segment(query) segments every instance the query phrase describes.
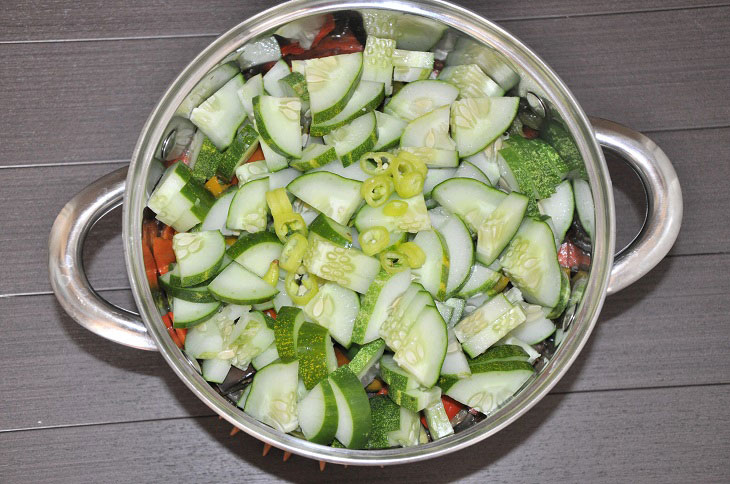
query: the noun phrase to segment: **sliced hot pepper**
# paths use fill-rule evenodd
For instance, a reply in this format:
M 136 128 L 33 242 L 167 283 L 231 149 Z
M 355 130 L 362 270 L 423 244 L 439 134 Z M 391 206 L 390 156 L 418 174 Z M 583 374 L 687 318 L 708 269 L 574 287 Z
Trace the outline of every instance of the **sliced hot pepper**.
M 277 188 L 277 189 L 266 192 L 266 200 L 271 213 L 274 218 L 294 211 L 284 188 Z
M 290 235 L 297 232 L 303 235 L 307 235 L 307 226 L 301 214 L 292 212 L 287 213 L 278 217 L 274 217 L 274 225 L 276 234 L 282 242 L 285 242 Z
M 424 181 L 424 177 L 418 172 L 414 171 L 401 176 L 395 179 L 395 190 L 400 197 L 405 198 L 409 198 L 418 195 L 423 191 Z
M 403 254 L 397 251 L 390 250 L 381 253 L 379 258 L 382 268 L 391 274 L 404 270 L 408 267 L 407 263 L 406 258 Z
M 384 175 L 389 173 L 391 164 L 395 158 L 393 154 L 386 152 L 368 152 L 360 160 L 360 168 L 366 173 L 370 175 Z
M 426 259 L 426 256 L 424 252 L 418 245 L 413 242 L 407 242 L 399 245 L 397 248 L 397 252 L 405 256 L 408 266 L 413 269 L 421 267 L 424 263 Z
M 361 187 L 361 194 L 367 204 L 373 207 L 378 207 L 384 204 L 392 193 L 394 188 L 392 178 L 386 175 L 376 175 L 365 180 Z
M 308 274 L 301 275 L 294 272 L 289 272 L 285 280 L 285 288 L 287 293 L 294 303 L 301 306 L 306 304 L 317 294 L 319 286 L 316 279 Z
M 275 286 L 278 281 L 279 277 L 279 260 L 273 260 L 270 265 L 267 271 L 262 279 L 269 284 Z
M 392 200 L 386 204 L 383 209 L 383 213 L 388 216 L 393 217 L 398 217 L 404 215 L 407 211 L 408 207 L 407 203 L 401 200 Z
M 302 263 L 302 260 L 308 248 L 308 242 L 306 237 L 299 233 L 295 233 L 288 237 L 287 241 L 283 247 L 279 263 L 282 268 L 289 272 L 296 272 Z
M 371 256 L 378 253 L 387 248 L 390 242 L 390 235 L 386 228 L 381 226 L 376 226 L 368 229 L 359 234 L 358 239 L 363 252 L 367 255 Z

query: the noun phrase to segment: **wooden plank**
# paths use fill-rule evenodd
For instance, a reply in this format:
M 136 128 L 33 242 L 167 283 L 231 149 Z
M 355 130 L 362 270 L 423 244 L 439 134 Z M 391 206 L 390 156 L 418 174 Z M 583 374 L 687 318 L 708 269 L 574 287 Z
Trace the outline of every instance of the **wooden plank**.
M 14 315 L 5 322 L 0 348 L 8 377 L 0 380 L 0 407 L 11 411 L 0 412 L 0 430 L 52 425 L 70 425 L 174 417 L 207 412 L 182 385 L 158 355 L 120 347 L 90 333 L 77 325 L 64 314 L 52 296 L 0 298 L 0 313 Z M 668 259 L 636 285 L 607 300 L 600 320 L 587 346 L 555 391 L 566 392 L 699 384 L 730 383 L 730 360 L 724 357 L 730 350 L 727 338 L 727 316 L 730 312 L 730 280 L 725 276 L 730 269 L 730 256 L 698 256 Z M 129 292 L 103 292 L 124 307 L 134 307 Z M 139 406 L 131 404 L 137 399 L 145 402 Z M 39 394 L 53 397 L 39 399 Z
M 606 117 L 646 130 L 722 125 L 726 125 L 730 100 L 712 93 L 726 92 L 730 86 L 730 50 L 726 48 L 725 33 L 730 25 L 730 7 L 607 16 L 512 21 L 505 26 L 533 46 L 571 86 L 588 113 Z M 189 60 L 213 39 L 205 37 L 193 38 L 97 42 L 3 45 L 4 66 L 0 73 L 0 104 L 15 115 L 0 135 L 0 166 L 68 161 L 122 160 L 128 157 L 146 118 L 166 87 Z
M 11 0 L 3 3 L 0 9 L 0 41 L 75 39 L 216 34 L 223 32 L 238 22 L 276 4 L 276 2 L 261 0 L 242 2 L 235 0 L 218 0 L 206 3 L 205 8 L 201 8 L 197 1 L 183 0 L 162 3 L 133 0 L 114 7 L 114 15 L 109 15 L 108 9 L 97 2 L 86 0 L 75 2 L 60 0 L 43 1 L 37 0 L 27 1 Z M 653 1 L 620 0 L 613 2 L 603 2 L 598 0 L 574 1 L 482 2 L 470 0 L 456 3 L 473 10 L 488 18 L 496 20 L 523 18 L 584 15 L 664 9 L 691 8 L 716 4 L 713 0 L 685 0 Z
M 726 406 L 730 391 L 728 386 L 709 387 L 607 392 L 549 396 L 511 426 L 485 441 L 450 455 L 412 465 L 403 466 L 358 468 L 329 464 L 321 474 L 316 463 L 297 456 L 282 464 L 280 451 L 274 450 L 266 457 L 261 456 L 262 444 L 241 433 L 232 438 L 228 436 L 229 426 L 213 417 L 17 432 L 4 435 L 0 455 L 0 474 L 5 482 L 96 482 L 100 481 L 151 482 L 169 481 L 172 477 L 188 482 L 227 482 L 234 476 L 245 476 L 246 482 L 414 482 L 441 482 L 445 479 L 469 483 L 494 482 L 540 482 L 546 480 L 558 482 L 724 482 L 730 469 L 727 458 L 730 448 L 726 430 L 730 422 Z
M 53 296 L 0 298 L 0 307 L 3 314 L 13 316 L 3 318 L 3 337 L 0 343 L 0 351 L 5 370 L 0 393 L 0 429 L 21 428 L 33 428 L 84 423 L 96 423 L 211 414 L 210 410 L 195 397 L 170 369 L 159 353 L 133 349 L 110 342 L 84 329 L 66 315 Z M 129 291 L 112 291 L 101 293 L 113 303 L 123 307 L 134 307 Z

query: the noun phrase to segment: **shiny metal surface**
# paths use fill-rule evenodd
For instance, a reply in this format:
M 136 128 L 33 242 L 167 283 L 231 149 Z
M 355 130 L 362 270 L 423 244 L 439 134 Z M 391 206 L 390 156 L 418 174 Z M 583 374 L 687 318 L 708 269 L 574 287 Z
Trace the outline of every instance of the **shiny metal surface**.
M 138 315 L 117 307 L 106 301 L 91 288 L 83 267 L 83 245 L 90 229 L 99 218 L 121 204 L 125 191 L 126 166 L 105 176 L 86 187 L 67 203 L 56 218 L 49 236 L 49 270 L 51 286 L 58 300 L 66 312 L 80 324 L 89 330 L 105 338 L 120 344 L 146 350 L 157 350 L 156 344 L 149 335 L 147 328 Z
M 571 365 L 590 335 L 606 296 L 613 261 L 615 230 L 615 218 L 611 183 L 603 156 L 587 118 L 566 86 L 540 58 L 503 29 L 467 10 L 440 0 L 374 1 L 295 0 L 275 7 L 245 21 L 221 36 L 193 60 L 173 83 L 155 108 L 143 129 L 130 163 L 124 207 L 123 236 L 127 269 L 136 302 L 149 334 L 139 333 L 140 346 L 157 347 L 172 368 L 191 390 L 207 405 L 228 421 L 253 436 L 278 448 L 311 458 L 342 464 L 379 465 L 413 462 L 450 453 L 484 439 L 508 425 L 533 406 L 554 386 Z M 417 447 L 371 451 L 338 449 L 317 445 L 277 431 L 251 418 L 233 405 L 204 380 L 171 340 L 161 319 L 145 276 L 141 247 L 141 229 L 148 188 L 153 183 L 151 165 L 166 128 L 181 101 L 203 75 L 247 42 L 271 31 L 282 24 L 308 15 L 361 8 L 379 8 L 419 15 L 442 22 L 457 31 L 495 49 L 503 59 L 521 78 L 520 86 L 537 95 L 541 106 L 561 119 L 572 136 L 585 163 L 594 198 L 596 222 L 591 272 L 584 299 L 577 311 L 575 321 L 560 347 L 535 377 L 512 399 L 482 422 L 448 438 Z M 120 319 L 125 328 L 138 329 L 138 321 Z M 63 296 L 67 302 L 63 307 L 75 315 L 70 298 Z M 91 329 L 100 332 L 104 325 L 91 325 Z M 53 228 L 57 237 L 64 237 L 64 232 Z M 88 287 L 87 299 L 93 299 L 93 291 Z M 94 314 L 103 317 L 96 306 Z M 52 264 L 62 259 L 52 257 Z M 116 189 L 123 190 L 117 182 Z
M 598 118 L 591 118 L 598 142 L 601 146 L 614 152 L 625 159 L 637 173 L 645 187 L 647 194 L 648 209 L 646 222 L 637 237 L 615 258 L 610 277 L 607 293 L 611 295 L 629 286 L 647 273 L 663 259 L 672 247 L 679 233 L 683 214 L 683 204 L 681 188 L 677 175 L 668 157 L 650 138 L 627 127 L 614 122 Z

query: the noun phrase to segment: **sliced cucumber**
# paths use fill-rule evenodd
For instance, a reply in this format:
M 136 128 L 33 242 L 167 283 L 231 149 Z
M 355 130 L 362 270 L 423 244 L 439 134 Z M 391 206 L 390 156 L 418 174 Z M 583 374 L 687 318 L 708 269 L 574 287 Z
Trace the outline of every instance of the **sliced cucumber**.
M 310 136 L 323 136 L 338 128 L 347 124 L 366 113 L 372 111 L 380 105 L 384 98 L 384 86 L 382 82 L 375 82 L 368 80 L 361 80 L 349 101 L 339 114 L 321 124 L 312 125 L 310 128 Z
M 265 142 L 263 138 L 260 138 L 259 141 L 268 170 L 273 173 L 287 168 L 289 163 L 287 157 L 280 154 L 275 151 Z
M 438 41 L 447 27 L 440 22 L 418 16 L 392 11 L 368 9 L 361 11 L 365 32 L 369 35 L 396 40 L 397 48 L 418 51 L 429 51 Z
M 193 168 L 193 178 L 201 183 L 205 183 L 210 178 L 215 175 L 216 171 L 224 156 L 224 152 L 219 151 L 209 138 L 205 137 L 198 151 Z
M 354 323 L 360 309 L 360 302 L 356 292 L 331 282 L 328 282 L 320 286 L 317 293 L 303 308 L 306 314 L 321 326 L 327 329 L 335 340 L 347 349 L 351 343 Z
M 303 262 L 309 272 L 327 280 L 335 282 L 342 286 L 353 290 L 361 294 L 366 292 L 380 270 L 380 262 L 376 259 L 366 255 L 357 249 L 340 247 L 324 240 L 316 239 L 311 239 L 309 246 Z
M 552 231 L 546 223 L 528 218 L 525 219 L 500 259 L 504 272 L 515 286 L 522 292 L 527 302 L 551 308 L 558 304 L 560 295 L 561 282 L 560 267 L 558 263 L 554 239 Z
M 488 293 L 500 280 L 502 276 L 500 272 L 488 268 L 476 262 L 472 268 L 464 284 L 458 291 L 458 296 L 464 298 L 468 298 L 481 293 Z
M 300 171 L 307 171 L 312 169 L 321 167 L 337 159 L 335 148 L 327 145 L 313 143 L 303 150 L 301 157 L 302 158 L 294 159 L 290 162 L 290 166 Z
M 468 64 L 457 66 L 448 66 L 441 70 L 439 74 L 438 79 L 453 83 L 459 90 L 460 94 L 460 98 L 472 98 L 499 97 L 504 95 L 505 91 L 503 88 L 483 72 L 480 67 L 475 64 Z
M 287 190 L 312 207 L 341 224 L 347 224 L 354 212 L 362 201 L 360 190 L 361 182 L 354 181 L 325 171 L 304 174 L 287 185 Z
M 203 231 L 218 230 L 224 235 L 228 236 L 237 234 L 237 232 L 228 229 L 226 223 L 230 205 L 235 195 L 236 190 L 229 190 L 220 196 L 212 206 L 202 223 L 200 229 Z
M 334 146 L 338 156 L 342 163 L 345 167 L 359 160 L 363 154 L 367 153 L 374 147 L 377 140 L 377 133 L 375 116 L 371 111 L 358 117 L 349 123 L 340 127 L 324 136 L 324 139 L 326 143 Z
M 271 149 L 281 156 L 299 158 L 302 153 L 301 130 L 300 119 L 301 101 L 297 98 L 287 98 L 262 95 L 253 98 L 253 107 L 256 126 L 262 138 Z
M 388 315 L 389 309 L 395 302 L 408 288 L 411 282 L 411 274 L 409 269 L 394 274 L 390 274 L 384 270 L 380 270 L 372 284 L 368 288 L 367 292 L 362 297 L 360 309 L 355 320 L 352 338 L 357 344 L 365 344 L 375 340 L 379 337 L 379 330 Z
M 433 110 L 443 106 L 449 106 L 455 101 L 458 96 L 459 92 L 458 88 L 446 82 L 437 80 L 422 80 L 407 84 L 395 95 L 391 99 L 384 109 L 384 113 L 395 115 L 407 121 L 411 121 Z
M 441 235 L 446 245 L 448 254 L 448 274 L 446 288 L 446 294 L 451 295 L 459 291 L 466 281 L 474 261 L 474 246 L 468 229 L 462 220 L 456 215 L 447 213 L 442 209 L 430 210 L 432 224 Z
M 421 267 L 413 270 L 416 280 L 420 282 L 427 291 L 436 299 L 442 300 L 446 297 L 447 282 L 449 271 L 449 255 L 447 246 L 441 236 L 436 232 L 432 230 L 424 230 L 417 233 L 413 241 L 417 245 L 422 249 L 426 257 L 425 261 Z
M 483 264 L 488 265 L 494 262 L 513 237 L 519 228 L 528 206 L 528 197 L 513 191 L 498 205 L 496 209 L 487 216 L 478 229 L 478 240 L 476 250 L 477 260 Z
M 556 325 L 550 320 L 545 317 L 541 307 L 524 304 L 522 304 L 528 319 L 510 332 L 509 335 L 517 338 L 531 345 L 537 344 L 543 341 L 554 333 L 556 329 Z M 530 308 L 537 308 L 532 310 Z
M 433 440 L 439 440 L 455 433 L 446 413 L 442 400 L 440 398 L 439 400 L 431 404 L 424 409 L 425 416 L 428 424 L 428 429 Z
M 208 290 L 206 286 L 184 287 L 171 283 L 171 271 L 159 276 L 158 281 L 169 298 L 173 297 L 187 301 L 198 303 L 208 303 L 217 302 L 217 301 Z M 176 281 L 179 281 L 179 276 Z
M 514 135 L 503 142 L 503 146 L 499 151 L 498 161 L 500 169 L 500 175 L 506 185 L 511 189 L 538 199 L 549 198 L 555 191 L 556 186 L 560 184 L 564 176 L 568 172 L 568 168 L 554 149 L 542 140 L 538 139 L 527 140 L 518 135 Z
M 242 266 L 260 277 L 264 276 L 268 270 L 272 261 L 280 258 L 283 245 L 275 234 L 267 231 L 244 234 L 232 245 L 227 250 L 227 255 Z
M 356 375 L 346 366 L 342 366 L 329 375 L 329 381 L 336 398 L 338 414 L 338 422 L 336 434 L 336 439 L 348 448 L 363 448 L 367 442 L 371 427 L 371 417 L 370 406 L 367 395 Z
M 456 170 L 452 168 L 448 168 L 434 169 L 432 168 L 428 170 L 424 183 L 424 189 L 423 187 L 424 196 L 429 197 L 432 195 L 432 191 L 435 186 L 448 179 L 454 177 Z
M 445 181 L 433 188 L 432 198 L 449 211 L 461 217 L 472 232 L 476 232 L 485 218 L 496 208 L 507 195 L 502 192 L 476 180 L 464 178 L 455 178 Z
M 452 52 L 449 53 L 446 59 L 446 65 L 451 66 L 469 64 L 477 64 L 484 72 L 501 86 L 506 92 L 519 83 L 520 79 L 519 75 L 509 66 L 504 56 L 492 48 L 465 36 L 460 36 L 457 41 Z
M 450 106 L 442 106 L 431 111 L 415 119 L 408 124 L 402 134 L 400 142 L 402 147 L 422 147 L 443 150 L 454 150 L 456 146 L 454 142 L 449 135 Z
M 393 66 L 401 67 L 433 69 L 435 57 L 433 52 L 411 51 L 410 50 L 396 49 L 392 55 L 392 60 Z
M 428 388 L 432 387 L 437 381 L 447 348 L 447 334 L 446 325 L 435 307 L 427 306 L 419 315 L 416 322 L 411 328 L 405 342 L 395 354 L 394 359 L 398 365 L 414 375 L 421 385 Z
M 500 294 L 488 301 L 467 317 L 461 320 L 454 328 L 455 336 L 463 343 L 469 339 L 479 334 L 485 328 L 495 321 L 501 316 L 509 311 L 514 306 L 504 295 Z
M 219 301 L 211 302 L 193 302 L 178 298 L 173 297 L 171 303 L 171 307 L 173 314 L 173 326 L 176 328 L 188 328 L 199 324 L 211 318 L 218 310 L 221 304 Z
M 514 345 L 519 346 L 527 353 L 528 357 L 526 361 L 530 364 L 532 364 L 542 355 L 538 352 L 531 346 L 525 342 L 509 334 L 500 340 L 496 345 Z
M 434 301 L 430 294 L 425 291 L 420 291 L 413 299 L 409 300 L 406 307 L 403 301 L 404 306 L 398 309 L 398 313 L 402 317 L 389 317 L 383 324 L 380 329 L 379 333 L 391 350 L 396 351 L 401 348 L 409 335 L 409 331 L 426 306 L 434 306 Z
M 414 233 L 421 231 L 431 229 L 431 224 L 428 215 L 424 199 L 422 195 L 417 195 L 407 199 L 403 199 L 393 194 L 388 202 L 380 207 L 372 207 L 368 205 L 364 205 L 357 214 L 354 223 L 358 231 L 362 232 L 372 227 L 379 226 L 385 227 L 389 232 L 400 231 Z M 398 216 L 394 216 L 386 215 L 384 211 L 390 202 L 395 200 L 402 201 L 408 205 L 405 214 Z
M 557 305 L 546 311 L 546 319 L 555 319 L 565 312 L 570 302 L 571 296 L 571 287 L 570 278 L 567 271 L 561 267 L 561 285 L 559 301 Z
M 444 303 L 440 301 L 435 301 L 436 306 L 443 319 L 447 322 L 447 326 L 453 312 L 453 307 L 448 306 Z
M 371 370 L 378 362 L 384 353 L 385 343 L 382 339 L 376 339 L 360 348 L 354 358 L 348 364 L 349 368 L 360 380 L 363 385 L 368 385 L 374 376 L 370 376 L 369 381 L 365 381 L 368 375 L 372 375 Z
M 242 89 L 238 91 L 239 98 L 250 120 L 254 120 L 253 105 L 253 98 L 259 95 L 264 95 L 264 87 L 262 74 L 259 73 L 246 81 Z
M 498 341 L 516 327 L 525 321 L 525 316 L 524 312 L 520 306 L 514 306 L 495 320 L 490 322 L 478 333 L 462 343 L 463 350 L 472 357 L 476 357 Z M 477 311 L 463 320 L 462 322 L 470 319 Z
M 275 341 L 265 350 L 257 356 L 253 358 L 252 363 L 253 367 L 257 370 L 259 370 L 265 367 L 271 363 L 279 359 L 278 350 L 277 352 Z
M 236 177 L 237 177 L 239 186 L 244 184 L 249 181 L 255 179 L 267 177 L 270 173 L 265 160 L 260 160 L 258 161 L 250 162 L 240 165 L 236 170 Z
M 407 122 L 395 116 L 375 111 L 377 131 L 377 141 L 373 149 L 373 150 L 377 151 L 389 149 L 397 146 L 401 136 L 407 124 Z
M 255 357 L 262 353 L 274 343 L 275 337 L 273 330 L 267 327 L 263 313 L 256 311 L 243 316 L 236 324 L 233 331 L 236 332 L 241 331 L 229 347 L 232 353 L 231 363 L 238 368 L 243 370 L 247 369 L 250 364 Z
M 461 318 L 467 302 L 463 299 L 458 297 L 453 297 L 446 300 L 445 304 L 453 308 L 453 310 L 450 321 L 447 321 L 447 324 L 451 329 Z
M 503 147 L 503 138 L 499 137 L 484 150 L 467 158 L 466 161 L 470 162 L 487 176 L 490 185 L 495 186 L 500 182 L 500 168 L 498 160 L 498 151 Z
M 270 62 L 274 62 L 281 58 L 281 51 L 278 43 L 274 36 L 267 36 L 248 43 L 234 53 L 237 62 L 242 70 Z
M 262 279 L 236 262 L 233 262 L 211 281 L 208 287 L 210 292 L 221 301 L 237 304 L 254 304 L 263 302 L 271 299 L 279 292 L 276 288 L 263 281 Z
M 454 102 L 451 106 L 451 129 L 460 157 L 466 157 L 476 154 L 484 149 L 507 130 L 517 113 L 519 98 L 515 97 L 504 97 L 502 98 L 465 98 Z
M 385 395 L 377 395 L 369 399 L 369 403 L 371 408 L 372 426 L 368 441 L 364 447 L 367 449 L 384 449 L 394 445 L 392 441 L 389 437 L 391 433 L 399 431 L 400 427 L 400 407 Z
M 235 174 L 238 167 L 248 160 L 254 152 L 259 147 L 258 134 L 251 123 L 245 122 L 239 129 L 231 145 L 227 148 L 217 166 L 217 171 L 220 176 L 226 180 L 231 180 Z
M 324 445 L 329 444 L 334 438 L 337 430 L 338 422 L 337 402 L 332 388 L 327 380 L 322 380 L 299 402 L 297 407 L 299 424 L 306 439 L 312 442 Z
M 296 342 L 298 359 L 299 359 L 299 376 L 308 390 L 311 389 L 329 373 L 328 362 L 328 353 L 332 351 L 332 342 L 326 328 L 310 322 L 304 322 L 299 329 Z
M 347 248 L 351 247 L 353 243 L 353 237 L 350 229 L 346 226 L 338 223 L 321 213 L 310 223 L 309 228 L 310 237 L 316 236 L 322 238 L 339 246 Z
M 215 358 L 224 348 L 224 339 L 219 326 L 215 321 L 207 321 L 188 330 L 185 341 L 185 351 L 188 356 L 193 359 L 203 358 L 206 359 Z
M 310 102 L 313 118 L 313 123 L 319 124 L 334 117 L 342 111 L 353 94 L 358 84 L 362 72 L 363 62 L 362 52 L 351 53 L 306 60 L 305 65 L 307 88 L 310 95 Z
M 481 182 L 485 184 L 490 185 L 491 183 L 487 176 L 473 164 L 469 161 L 463 160 L 454 174 L 454 178 L 471 178 Z
M 295 359 L 297 356 L 297 340 L 300 327 L 306 322 L 306 317 L 304 313 L 301 309 L 290 306 L 283 306 L 278 310 L 277 315 L 274 325 L 275 341 L 278 354 L 284 360 Z
M 268 178 L 261 178 L 249 181 L 239 187 L 230 205 L 226 223 L 227 228 L 233 230 L 241 230 L 253 233 L 266 230 L 267 222 L 268 206 L 266 202 L 265 194 L 269 189 L 269 182 Z
M 208 359 L 203 361 L 202 367 L 202 376 L 206 381 L 214 383 L 222 383 L 225 379 L 232 365 L 229 360 L 214 358 L 216 359 Z
M 274 190 L 278 188 L 284 188 L 301 174 L 300 172 L 292 168 L 287 168 L 268 175 L 269 181 L 269 190 Z
M 293 71 L 278 81 L 285 94 L 283 97 L 298 97 L 302 102 L 302 111 L 305 112 L 309 109 L 309 94 L 306 85 L 306 79 L 304 73 Z
M 391 354 L 385 354 L 380 360 L 380 364 L 379 366 L 381 378 L 388 384 L 390 388 L 404 391 L 419 388 L 419 381 L 411 374 L 398 365 Z
M 225 251 L 225 239 L 219 231 L 207 231 L 194 233 L 177 233 L 173 238 L 173 249 L 176 257 L 181 287 L 187 287 L 197 285 L 209 279 L 215 274 L 221 265 Z
M 577 177 L 587 179 L 585 164 L 579 150 L 570 134 L 560 121 L 554 119 L 545 124 L 545 128 L 540 131 L 541 137 L 556 150 L 564 161 L 570 168 L 570 172 L 573 177 Z
M 492 347 L 482 354 L 475 358 L 469 360 L 468 364 L 472 373 L 481 373 L 492 368 L 492 363 L 500 361 L 521 361 L 525 362 L 529 360 L 529 355 L 523 348 L 518 345 L 498 345 Z
M 239 74 L 228 81 L 210 97 L 192 111 L 190 119 L 215 145 L 221 152 L 233 141 L 236 131 L 246 116 L 246 112 L 237 93 L 244 87 L 243 75 Z
M 263 83 L 265 91 L 270 95 L 281 98 L 286 97 L 286 94 L 279 81 L 291 73 L 289 66 L 283 59 L 279 59 L 263 76 Z
M 573 191 L 570 180 L 565 180 L 556 187 L 556 192 L 548 198 L 538 201 L 538 208 L 540 213 L 551 218 L 552 226 L 555 230 L 554 236 L 558 242 L 562 242 L 573 220 L 575 205 Z
M 579 179 L 573 179 L 573 188 L 577 213 L 582 227 L 592 240 L 594 239 L 595 225 L 595 217 L 594 204 L 591 191 L 590 186 L 585 180 Z
M 384 84 L 386 94 L 392 93 L 393 68 L 392 58 L 396 44 L 394 40 L 390 39 L 383 39 L 373 36 L 367 36 L 366 43 L 363 54 L 363 65 L 362 80 L 379 82 Z
M 462 350 L 460 344 L 457 350 L 448 352 L 446 354 L 440 371 L 441 375 L 453 375 L 459 377 L 465 377 L 471 374 L 467 359 Z M 457 340 L 456 344 L 459 344 Z
M 298 424 L 296 392 L 298 383 L 298 360 L 288 362 L 272 363 L 256 373 L 253 380 L 250 393 L 245 404 L 244 411 L 254 418 L 283 432 L 290 432 L 296 429 Z
M 433 69 L 414 67 L 398 67 L 394 67 L 393 76 L 394 81 L 403 82 L 413 82 L 428 79 Z
M 238 66 L 232 63 L 226 63 L 216 67 L 207 73 L 196 85 L 185 98 L 181 103 L 175 113 L 176 116 L 180 116 L 185 118 L 189 118 L 194 108 L 198 107 L 201 103 L 211 96 L 231 79 L 235 76 L 240 73 Z
M 418 412 L 424 409 L 428 406 L 440 400 L 441 394 L 441 390 L 438 386 L 428 389 L 421 389 L 421 388 L 406 390 L 390 389 L 388 395 L 393 401 L 402 407 L 414 412 Z

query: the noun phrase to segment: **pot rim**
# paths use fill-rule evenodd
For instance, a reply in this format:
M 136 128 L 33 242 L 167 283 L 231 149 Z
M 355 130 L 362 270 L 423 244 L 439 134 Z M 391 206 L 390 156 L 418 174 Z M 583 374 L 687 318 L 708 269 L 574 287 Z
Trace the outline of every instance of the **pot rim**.
M 539 56 L 502 28 L 469 10 L 442 0 L 386 0 L 372 1 L 294 0 L 273 7 L 242 22 L 220 36 L 191 61 L 170 86 L 147 119 L 135 148 L 128 171 L 123 213 L 123 233 L 125 260 L 132 290 L 139 312 L 158 348 L 167 362 L 193 393 L 209 407 L 228 421 L 250 435 L 283 450 L 314 459 L 340 464 L 371 465 L 402 464 L 445 455 L 481 441 L 510 424 L 540 401 L 557 383 L 576 359 L 593 329 L 604 301 L 613 259 L 615 236 L 615 215 L 611 182 L 606 164 L 589 121 L 569 89 Z M 480 423 L 447 438 L 414 447 L 379 450 L 357 450 L 333 448 L 316 444 L 278 431 L 251 418 L 233 405 L 204 380 L 168 336 L 145 276 L 141 247 L 142 214 L 146 203 L 146 181 L 157 144 L 177 107 L 202 76 L 230 53 L 250 40 L 287 22 L 310 15 L 363 8 L 391 10 L 418 15 L 436 20 L 496 49 L 519 70 L 521 77 L 528 75 L 545 94 L 573 137 L 585 162 L 595 204 L 595 231 L 590 274 L 584 297 L 577 311 L 572 327 L 552 359 L 515 397 Z

